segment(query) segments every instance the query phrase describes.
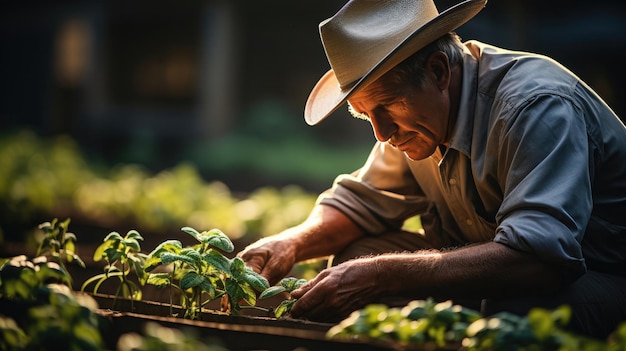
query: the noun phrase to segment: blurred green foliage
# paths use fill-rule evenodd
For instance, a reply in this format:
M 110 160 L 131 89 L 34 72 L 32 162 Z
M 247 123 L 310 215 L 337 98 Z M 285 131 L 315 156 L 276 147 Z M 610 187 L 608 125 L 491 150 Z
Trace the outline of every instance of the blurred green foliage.
M 375 340 L 403 349 L 410 347 L 420 347 L 425 350 L 443 349 L 448 350 L 485 351 L 533 350 L 590 351 L 600 350 L 611 351 L 624 350 L 626 346 L 626 321 L 620 324 L 606 340 L 597 340 L 565 330 L 571 316 L 570 306 L 563 305 L 553 310 L 534 308 L 525 317 L 503 312 L 487 317 L 482 317 L 479 312 L 448 301 L 438 302 L 432 299 L 411 301 L 404 307 L 391 307 L 381 304 L 371 304 L 360 310 L 354 312 L 348 317 L 330 329 L 327 334 L 327 338 L 370 341 Z
M 296 185 L 281 188 L 263 187 L 244 195 L 235 195 L 226 184 L 216 181 L 205 181 L 193 164 L 183 163 L 155 174 L 151 174 L 139 165 L 133 164 L 118 165 L 109 169 L 99 170 L 84 157 L 76 143 L 70 138 L 63 136 L 47 139 L 41 138 L 28 130 L 3 137 L 0 141 L 0 226 L 7 221 L 39 222 L 42 217 L 71 217 L 75 221 L 91 222 L 111 227 L 120 222 L 131 223 L 142 230 L 155 232 L 179 228 L 185 226 L 208 228 L 222 228 L 233 240 L 246 236 L 252 239 L 273 234 L 298 223 L 307 216 L 317 197 Z
M 52 345 L 53 349 L 76 351 L 83 350 L 104 351 L 104 342 L 101 334 L 102 320 L 96 312 L 98 306 L 94 299 L 86 295 L 78 295 L 69 288 L 70 278 L 68 273 L 55 262 L 51 262 L 43 255 L 30 260 L 24 254 L 8 259 L 2 259 L 0 266 L 0 301 L 2 309 L 0 313 L 0 350 L 48 350 Z

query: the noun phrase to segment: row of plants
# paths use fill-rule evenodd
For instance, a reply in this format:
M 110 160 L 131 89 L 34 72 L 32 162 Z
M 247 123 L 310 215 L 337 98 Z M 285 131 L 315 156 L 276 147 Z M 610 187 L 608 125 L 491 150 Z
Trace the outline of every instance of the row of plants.
M 328 331 L 328 338 L 370 340 L 389 343 L 400 348 L 420 346 L 424 349 L 455 349 L 471 351 L 488 350 L 494 351 L 525 350 L 594 351 L 616 351 L 626 350 L 626 321 L 619 326 L 606 340 L 602 341 L 575 334 L 566 329 L 571 313 L 569 306 L 564 305 L 554 310 L 539 308 L 532 309 L 526 317 L 503 312 L 487 317 L 482 317 L 479 312 L 455 304 L 451 301 L 436 302 L 433 299 L 410 301 L 405 307 L 390 307 L 379 304 L 373 304 L 353 313 Z
M 52 344 L 54 349 L 73 351 L 102 351 L 107 349 L 103 337 L 108 327 L 106 320 L 97 312 L 98 306 L 95 300 L 88 295 L 78 294 L 70 289 L 68 285 L 70 279 L 65 271 L 55 262 L 49 261 L 43 256 L 30 260 L 25 256 L 17 256 L 3 262 L 0 271 L 0 303 L 3 311 L 0 315 L 0 350 L 11 351 L 34 350 L 49 350 Z M 153 322 L 147 322 L 143 327 L 143 333 L 130 332 L 122 334 L 116 342 L 118 351 L 228 351 L 218 339 L 202 337 L 192 330 L 167 328 Z
M 95 250 L 93 257 L 94 262 L 105 261 L 104 272 L 87 279 L 82 283 L 81 291 L 87 290 L 96 293 L 105 281 L 110 279 L 118 282 L 114 296 L 135 300 L 141 300 L 143 296 L 141 286 L 148 284 L 169 289 L 170 316 L 173 314 L 174 296 L 180 296 L 180 304 L 185 311 L 184 318 L 197 319 L 205 305 L 221 298 L 223 309 L 236 316 L 242 308 L 264 308 L 256 306 L 257 297 L 266 298 L 285 292 L 291 292 L 303 284 L 306 280 L 289 277 L 282 280 L 279 285 L 271 288 L 267 280 L 247 266 L 240 257 L 227 258 L 224 253 L 233 253 L 234 245 L 228 235 L 216 228 L 201 232 L 191 227 L 183 227 L 182 231 L 194 238 L 196 244 L 185 246 L 178 240 L 165 240 L 159 244 L 149 253 L 142 252 L 141 243 L 144 239 L 137 230 L 129 230 L 124 236 L 114 231 L 109 233 Z M 75 263 L 84 268 L 84 262 L 74 251 L 77 238 L 75 234 L 68 231 L 70 219 L 62 221 L 56 219 L 38 225 L 43 234 L 36 256 L 52 261 L 59 267 L 58 272 L 68 272 L 62 275 L 64 283 L 71 287 L 72 279 L 65 264 Z M 288 311 L 293 301 L 289 300 L 284 302 L 274 311 L 277 318 Z
M 107 261 L 103 272 L 85 281 L 82 286 L 96 292 L 103 282 L 109 279 L 118 281 L 117 298 L 142 299 L 141 284 L 152 284 L 178 292 L 184 312 L 182 318 L 198 319 L 209 301 L 222 300 L 225 312 L 234 316 L 244 308 L 264 308 L 256 306 L 256 300 L 284 294 L 286 298 L 272 311 L 277 319 L 287 316 L 295 300 L 290 298 L 289 293 L 307 281 L 290 276 L 271 288 L 263 277 L 255 273 L 238 258 L 229 259 L 222 254 L 234 250 L 233 242 L 219 228 L 201 232 L 189 227 L 182 227 L 183 231 L 196 239 L 197 244 L 183 247 L 178 240 L 165 240 L 149 253 L 142 253 L 140 243 L 143 239 L 137 230 L 131 230 L 124 236 L 112 231 L 94 253 L 94 259 Z M 373 303 L 327 330 L 327 338 L 383 343 L 397 349 L 453 349 L 473 351 L 490 350 L 626 350 L 626 321 L 604 342 L 573 334 L 565 329 L 570 317 L 570 310 L 566 305 L 555 310 L 535 309 L 524 317 L 503 313 L 484 318 L 476 311 L 454 304 L 450 301 L 439 302 L 430 299 L 413 301 L 403 307 L 391 307 Z M 68 264 L 84 265 L 74 250 L 77 236 L 68 231 L 70 220 L 60 221 L 56 220 L 39 225 L 44 234 L 35 258 L 30 259 L 23 255 L 5 259 L 0 262 L 0 301 L 3 305 L 0 315 L 1 350 L 39 350 L 53 342 L 68 350 L 102 350 L 102 320 L 92 297 L 70 290 L 72 279 L 67 268 Z M 181 331 L 166 331 L 152 324 L 140 335 L 132 333 L 120 337 L 117 349 L 154 350 L 172 349 L 177 342 L 158 339 L 160 335 L 177 335 L 189 345 L 195 345 L 195 335 L 180 336 Z M 209 349 L 223 350 L 217 341 L 214 349 L 211 343 Z M 131 273 L 138 280 L 139 286 L 130 279 Z M 170 293 L 170 316 L 174 304 Z
M 236 316 L 242 308 L 263 308 L 256 306 L 257 295 L 264 299 L 282 292 L 289 292 L 304 283 L 305 279 L 285 278 L 278 286 L 270 287 L 266 279 L 253 271 L 239 258 L 228 258 L 221 253 L 235 250 L 232 241 L 219 228 L 200 232 L 190 227 L 183 227 L 183 231 L 196 239 L 199 244 L 183 247 L 179 240 L 165 240 L 148 254 L 142 253 L 140 243 L 144 238 L 135 230 L 131 230 L 124 236 L 112 231 L 94 253 L 94 261 L 105 260 L 104 272 L 88 279 L 82 284 L 83 290 L 91 287 L 94 295 L 105 281 L 112 279 L 118 282 L 115 298 L 142 300 L 141 285 L 149 284 L 178 290 L 184 314 L 182 318 L 199 319 L 205 305 L 217 299 L 222 299 L 225 313 Z M 55 219 L 38 226 L 43 235 L 35 257 L 31 259 L 24 255 L 0 259 L 0 301 L 3 307 L 0 311 L 0 350 L 43 350 L 52 343 L 65 350 L 105 350 L 101 334 L 107 325 L 97 312 L 98 306 L 93 297 L 72 290 L 72 277 L 68 268 L 69 264 L 85 267 L 84 262 L 75 252 L 77 236 L 68 230 L 70 219 L 62 221 Z M 147 325 L 143 336 L 132 332 L 119 338 L 118 350 L 182 350 L 181 345 L 190 350 L 201 344 L 192 334 L 171 330 L 165 335 L 163 326 Z M 273 311 L 277 319 L 288 312 L 293 302 L 288 298 Z M 216 341 L 195 350 L 226 350 Z M 177 336 L 168 341 L 160 338 L 173 333 Z M 170 294 L 170 316 L 173 312 L 173 294 Z M 169 268 L 161 272 L 152 272 L 158 267 Z M 131 279 L 131 274 L 138 281 L 139 285 Z
M 532 309 L 526 317 L 503 312 L 483 318 L 479 312 L 455 304 L 451 301 L 436 302 L 432 299 L 411 301 L 404 307 L 390 307 L 380 304 L 371 304 L 360 310 L 354 312 L 347 318 L 330 329 L 326 335 L 330 338 L 356 340 L 369 340 L 389 343 L 398 347 L 419 346 L 426 350 L 443 349 L 456 349 L 470 351 L 550 350 L 569 351 L 626 351 L 626 321 L 621 324 L 605 341 L 601 341 L 572 333 L 566 329 L 571 313 L 569 306 L 564 305 L 554 310 L 539 308 Z
M 39 137 L 33 132 L 27 130 L 4 136 L 0 141 L 0 225 L 16 222 L 34 224 L 38 223 L 38 218 L 68 217 L 109 228 L 117 223 L 131 223 L 136 227 L 151 232 L 160 233 L 188 226 L 199 228 L 222 228 L 233 239 L 247 238 L 251 240 L 277 232 L 306 218 L 317 197 L 296 185 L 281 188 L 263 187 L 246 194 L 236 194 L 224 183 L 217 181 L 205 181 L 193 164 L 183 163 L 153 175 L 137 164 L 127 164 L 106 168 L 87 160 L 73 139 L 63 135 L 47 139 Z

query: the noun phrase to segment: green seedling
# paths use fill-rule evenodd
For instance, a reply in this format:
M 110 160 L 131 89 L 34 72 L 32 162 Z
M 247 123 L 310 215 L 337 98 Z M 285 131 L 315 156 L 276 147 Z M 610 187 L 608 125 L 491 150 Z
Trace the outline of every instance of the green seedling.
M 30 260 L 24 255 L 3 259 L 0 268 L 0 298 L 21 307 L 6 316 L 0 316 L 0 350 L 44 350 L 52 346 L 65 350 L 103 350 L 104 346 L 100 334 L 98 317 L 95 312 L 97 305 L 94 300 L 84 296 L 78 297 L 71 291 L 69 274 L 56 262 L 49 261 L 47 256 L 40 256 Z
M 256 306 L 257 297 L 256 292 L 262 292 L 269 287 L 269 282 L 259 274 L 255 272 L 249 267 L 238 257 L 231 259 L 229 268 L 230 274 L 225 276 L 225 291 L 232 314 L 238 314 L 243 306 L 238 303 L 242 300 L 248 304 L 247 307 L 267 310 Z
M 70 223 L 70 217 L 62 222 L 55 218 L 50 222 L 45 222 L 39 225 L 39 229 L 45 234 L 41 241 L 36 254 L 38 256 L 46 256 L 53 259 L 67 272 L 66 263 L 77 263 L 80 267 L 85 268 L 85 264 L 75 251 L 75 244 L 77 240 L 76 235 L 67 231 Z
M 20 255 L 4 261 L 0 268 L 0 297 L 3 298 L 25 300 L 31 301 L 37 298 L 38 289 L 45 284 L 56 283 L 71 285 L 69 275 L 58 263 L 48 261 L 46 256 L 40 256 L 30 260 L 24 255 Z
M 161 272 L 153 273 L 152 271 L 156 268 L 164 264 L 161 258 L 162 255 L 166 253 L 177 255 L 181 253 L 182 249 L 182 245 L 180 241 L 176 240 L 168 240 L 158 245 L 152 252 L 148 254 L 144 263 L 144 270 L 148 275 L 146 283 L 160 287 L 168 286 L 169 290 L 170 314 L 171 317 L 173 314 L 173 305 L 174 289 L 181 290 L 180 287 L 173 283 L 174 277 L 179 270 L 176 269 L 182 265 L 175 261 L 170 264 L 171 269 L 165 272 Z
M 123 297 L 135 300 L 140 300 L 142 295 L 141 290 L 138 285 L 129 278 L 131 270 L 134 270 L 140 283 L 143 284 L 147 281 L 147 275 L 144 270 L 143 266 L 147 256 L 141 252 L 139 241 L 144 239 L 136 230 L 130 230 L 123 238 L 118 232 L 112 232 L 106 236 L 94 253 L 94 261 L 106 260 L 107 264 L 104 268 L 104 273 L 92 277 L 84 282 L 80 291 L 84 291 L 89 285 L 94 284 L 93 293 L 97 293 L 103 282 L 110 278 L 115 277 L 119 279 L 120 283 L 116 291 L 115 297 Z
M 449 343 L 457 343 L 465 338 L 465 331 L 469 325 L 480 318 L 480 313 L 452 303 L 452 301 L 437 302 L 432 299 L 411 301 L 405 307 L 391 307 L 381 304 L 371 304 L 360 310 L 354 312 L 347 318 L 329 330 L 327 336 L 331 338 L 360 338 L 374 340 L 390 341 L 404 345 L 428 345 L 437 348 L 445 347 Z
M 305 279 L 300 279 L 292 277 L 288 277 L 281 280 L 278 285 L 270 287 L 265 290 L 260 294 L 259 299 L 265 299 L 274 296 L 281 293 L 288 293 L 288 299 L 282 301 L 274 310 L 274 314 L 276 318 L 280 318 L 280 317 L 289 313 L 293 305 L 297 300 L 292 298 L 290 294 L 295 290 L 299 288 L 308 281 Z
M 181 302 L 185 311 L 185 318 L 195 319 L 199 318 L 202 307 L 208 303 L 219 298 L 225 298 L 229 305 L 231 314 L 237 314 L 242 307 L 238 302 L 242 300 L 252 306 L 256 304 L 256 291 L 263 291 L 269 286 L 267 280 L 247 267 L 240 258 L 227 259 L 220 251 L 231 252 L 235 249 L 232 241 L 219 229 L 200 232 L 190 227 L 183 227 L 182 231 L 194 237 L 199 243 L 191 247 L 183 247 L 179 241 L 173 240 L 167 241 L 157 246 L 147 257 L 144 267 L 149 274 L 147 282 L 159 286 L 170 286 L 170 314 L 172 310 L 172 299 L 173 289 L 178 289 L 181 293 Z M 159 265 L 171 265 L 171 272 L 159 273 L 151 273 Z
M 534 308 L 525 316 L 503 312 L 487 317 L 482 317 L 479 312 L 454 304 L 450 301 L 437 302 L 432 299 L 411 301 L 405 307 L 391 307 L 381 304 L 371 304 L 360 310 L 354 312 L 348 317 L 328 330 L 327 338 L 373 340 L 390 343 L 401 349 L 417 347 L 421 349 L 460 349 L 471 351 L 517 350 L 551 350 L 572 351 L 623 350 L 626 345 L 626 322 L 622 323 L 609 337 L 606 342 L 571 333 L 565 329 L 571 315 L 570 306 L 564 305 L 552 310 Z

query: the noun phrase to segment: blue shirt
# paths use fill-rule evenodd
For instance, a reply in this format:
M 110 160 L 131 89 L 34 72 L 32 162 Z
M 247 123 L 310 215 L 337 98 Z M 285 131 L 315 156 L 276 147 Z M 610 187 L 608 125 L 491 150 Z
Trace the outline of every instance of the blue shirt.
M 399 229 L 407 218 L 419 214 L 429 219 L 425 236 L 437 236 L 437 241 L 447 246 L 494 241 L 518 250 L 535 254 L 543 260 L 567 266 L 581 273 L 592 267 L 625 267 L 626 261 L 626 127 L 597 94 L 566 68 L 545 56 L 505 50 L 476 41 L 469 41 L 464 44 L 463 80 L 458 115 L 449 146 L 443 155 L 439 150 L 427 159 L 414 161 L 386 143 L 377 143 L 363 167 L 351 174 L 338 176 L 332 188 L 320 196 L 319 202 L 340 209 L 367 232 L 373 234 Z

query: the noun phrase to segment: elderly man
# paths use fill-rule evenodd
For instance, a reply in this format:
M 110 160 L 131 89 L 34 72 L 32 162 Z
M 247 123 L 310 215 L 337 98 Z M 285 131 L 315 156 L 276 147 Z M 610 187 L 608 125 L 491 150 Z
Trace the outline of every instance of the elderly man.
M 312 90 L 305 109 L 305 121 L 314 126 L 346 102 L 351 113 L 370 122 L 378 140 L 365 164 L 352 174 L 338 176 L 332 188 L 322 194 L 306 222 L 254 243 L 239 255 L 273 284 L 286 275 L 297 261 L 333 255 L 333 265 L 292 294 L 298 299 L 292 310 L 292 316 L 331 321 L 344 317 L 352 311 L 391 296 L 415 299 L 431 298 L 481 302 L 484 314 L 504 310 L 525 315 L 534 306 L 553 308 L 564 303 L 572 307 L 572 330 L 597 337 L 604 337 L 626 318 L 626 128 L 615 114 L 591 88 L 557 62 L 540 55 L 504 50 L 475 40 L 462 43 L 453 31 L 478 13 L 485 5 L 486 0 L 468 0 L 439 13 L 431 0 L 366 1 L 349 1 L 338 13 L 320 24 L 320 33 L 331 68 Z M 419 213 L 425 233 L 402 232 L 403 221 Z

